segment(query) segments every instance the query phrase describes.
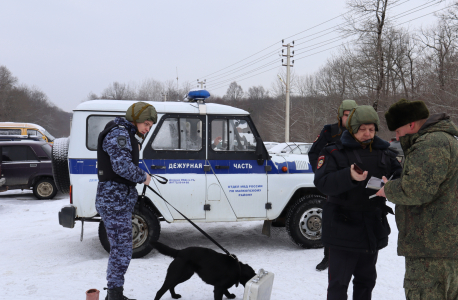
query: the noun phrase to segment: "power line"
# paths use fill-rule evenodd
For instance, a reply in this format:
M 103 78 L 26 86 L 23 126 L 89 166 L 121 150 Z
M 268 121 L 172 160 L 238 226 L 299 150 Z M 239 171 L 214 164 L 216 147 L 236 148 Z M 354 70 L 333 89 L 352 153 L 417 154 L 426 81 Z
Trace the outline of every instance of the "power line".
M 209 76 L 218 73 L 223 70 L 227 69 L 239 63 L 260 53 L 269 48 L 273 47 L 276 43 L 275 43 L 263 49 L 248 57 L 233 64 L 229 66 L 212 73 L 202 77 L 209 79 L 208 75 Z M 287 39 L 320 26 L 338 18 L 344 15 L 349 12 L 347 12 L 340 15 L 330 19 L 317 25 L 311 27 L 293 35 L 286 38 Z M 259 58 L 254 61 L 253 61 L 229 71 L 222 74 L 213 76 L 214 77 L 225 77 L 221 75 L 223 75 L 228 73 L 233 74 L 234 72 L 235 71 L 239 69 L 243 69 L 247 67 L 247 65 L 253 65 L 256 61 L 260 61 L 263 59 Z M 340 25 L 345 24 L 345 22 L 340 24 L 319 32 L 314 34 L 308 36 L 310 36 L 312 36 L 324 31 L 327 31 L 340 26 Z M 397 4 L 391 7 L 392 8 L 403 4 L 411 0 L 405 0 L 405 1 Z M 274 51 L 269 53 L 271 53 L 278 51 L 277 50 Z M 306 37 L 300 38 L 301 39 L 308 37 L 307 35 Z
M 265 55 L 253 61 L 241 66 L 226 72 L 222 74 L 209 77 L 207 77 L 207 79 L 214 78 L 214 80 L 217 80 L 218 77 L 226 77 L 222 75 L 229 73 L 230 74 L 234 73 L 234 71 L 243 69 L 254 64 L 258 62 L 266 59 L 270 57 L 276 52 L 280 49 L 276 49 L 276 50 Z
M 217 85 L 219 84 L 228 82 L 238 78 L 238 77 L 246 75 L 256 71 L 274 64 L 277 64 L 278 62 L 278 60 L 276 58 L 275 60 L 257 68 L 244 73 L 237 76 L 233 77 L 232 78 L 223 80 L 219 82 L 213 83 L 210 85 Z
M 278 42 L 275 43 L 259 51 L 252 55 L 248 56 L 248 57 L 237 62 L 229 66 L 212 73 L 205 76 L 202 76 L 202 78 L 204 78 L 208 76 L 212 75 L 226 69 L 243 61 L 251 57 L 256 55 L 261 52 L 274 46 L 278 44 Z
M 236 73 L 238 69 L 239 70 L 245 69 L 250 66 L 256 64 L 256 63 L 265 59 L 270 55 L 276 52 L 278 50 L 274 50 L 276 51 L 271 52 L 266 55 L 262 56 L 262 57 L 243 65 L 228 71 L 222 74 L 213 76 L 216 79 L 214 80 L 221 79 L 227 76 Z M 322 32 L 328 31 L 335 28 L 339 27 L 344 24 L 347 22 L 345 22 L 329 28 L 313 34 L 303 37 L 304 38 L 311 36 L 316 35 Z M 345 14 L 342 14 L 337 17 L 335 17 L 329 20 L 293 35 L 294 36 L 309 30 L 317 27 L 341 16 Z M 406 0 L 403 2 L 399 3 L 394 6 L 393 5 L 390 9 L 396 6 L 397 6 L 401 5 L 411 0 Z M 314 40 L 323 36 L 322 34 L 320 37 L 318 37 L 308 40 L 307 42 Z M 323 35 L 326 35 L 334 32 L 329 32 L 327 33 Z M 319 44 L 327 42 L 328 40 L 326 41 L 320 42 Z M 312 46 L 308 46 L 304 48 L 309 48 Z M 335 37 L 337 38 L 332 38 L 335 39 L 339 39 L 339 37 Z M 328 44 L 330 44 L 329 43 L 322 45 L 324 46 Z M 305 43 L 304 41 L 303 43 L 299 43 L 301 44 Z M 293 36 L 288 37 L 289 38 Z M 296 46 L 298 45 L 297 43 Z M 228 68 L 231 66 L 227 67 Z
M 269 66 L 276 62 L 273 61 L 257 68 L 234 77 L 211 84 L 214 89 L 222 88 L 227 82 L 235 80 L 242 81 L 256 76 L 267 72 L 278 67 L 276 67 L 256 74 L 242 79 L 238 79 L 245 75 L 252 73 L 261 69 Z M 300 50 L 316 46 L 318 46 L 303 52 L 309 52 L 327 45 L 342 39 L 348 38 L 349 36 L 348 34 L 347 36 L 334 38 L 302 48 Z M 429 7 L 438 4 L 436 3 L 428 6 L 420 9 L 424 4 L 411 9 L 401 13 L 393 17 L 393 19 L 397 19 L 404 16 L 409 15 Z M 315 53 L 300 57 L 294 60 L 299 60 L 305 58 L 327 51 L 340 46 L 341 45 L 337 45 L 320 51 Z M 455 5 L 451 5 L 446 7 L 427 14 L 421 16 L 399 24 L 400 25 L 420 18 L 434 13 L 448 8 Z M 410 0 L 408 0 L 400 4 L 404 3 Z M 356 40 L 354 40 L 348 42 L 357 41 Z M 320 46 L 316 45 L 324 44 Z M 323 44 L 325 42 L 329 43 Z

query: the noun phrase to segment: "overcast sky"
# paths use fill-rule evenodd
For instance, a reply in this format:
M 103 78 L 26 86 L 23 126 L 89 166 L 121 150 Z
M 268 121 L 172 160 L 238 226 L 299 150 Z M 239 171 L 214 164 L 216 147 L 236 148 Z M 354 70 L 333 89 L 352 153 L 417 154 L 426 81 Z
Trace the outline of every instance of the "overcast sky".
M 246 90 L 252 85 L 262 85 L 268 89 L 282 68 L 279 55 L 281 40 L 338 16 L 347 11 L 344 0 L 284 0 L 280 1 L 260 0 L 256 1 L 244 0 L 149 1 L 145 0 L 130 1 L 42 0 L 3 0 L 0 5 L 0 65 L 6 66 L 21 83 L 41 89 L 52 102 L 66 111 L 72 111 L 91 91 L 99 95 L 111 82 L 140 83 L 146 79 L 152 78 L 159 81 L 176 80 L 178 67 L 179 84 L 188 81 L 195 83 L 197 79 L 206 79 L 210 92 L 222 96 L 233 78 Z M 336 49 L 324 50 L 342 44 L 338 39 L 327 45 L 325 41 L 338 36 L 335 28 L 308 38 L 306 36 L 332 27 L 342 23 L 343 19 L 337 18 L 284 41 L 289 42 L 296 40 L 296 60 L 293 69 L 298 76 L 316 71 Z M 424 4 L 427 0 L 403 0 L 400 5 L 392 9 L 391 14 L 396 15 Z M 443 7 L 449 3 L 428 7 L 398 19 L 397 24 L 419 17 Z M 413 28 L 432 24 L 436 21 L 432 15 L 401 25 Z M 253 71 L 253 70 L 278 59 L 278 63 Z M 264 59 L 250 66 L 251 62 L 264 55 Z M 244 59 L 270 46 L 271 47 L 248 59 Z M 316 45 L 322 48 L 313 49 L 304 47 Z M 297 58 L 311 54 L 315 54 L 301 59 Z M 225 68 L 241 60 L 239 64 Z M 255 75 L 271 69 L 263 74 Z

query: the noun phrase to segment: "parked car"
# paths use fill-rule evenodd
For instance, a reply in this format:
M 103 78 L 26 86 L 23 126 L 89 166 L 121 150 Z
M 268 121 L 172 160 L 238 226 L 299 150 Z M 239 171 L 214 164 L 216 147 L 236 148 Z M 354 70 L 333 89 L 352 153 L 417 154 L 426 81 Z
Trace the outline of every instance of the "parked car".
M 289 142 L 287 143 L 280 143 L 269 150 L 268 151 L 269 153 L 274 154 L 290 153 L 295 154 L 307 154 L 310 149 L 312 145 L 312 143 L 311 143 Z
M 46 130 L 41 126 L 36 124 L 30 123 L 6 122 L 0 122 L 0 135 L 18 135 L 35 136 L 39 137 L 48 142 L 52 144 L 55 138 Z
M 279 144 L 280 143 L 274 142 L 264 142 L 264 144 L 267 150 L 268 150 L 275 146 Z
M 166 177 L 168 184 L 155 184 L 154 179 L 150 185 L 165 199 L 190 219 L 196 222 L 207 222 L 264 221 L 263 232 L 269 232 L 273 220 L 284 220 L 285 231 L 296 244 L 304 248 L 321 248 L 321 216 L 325 198 L 313 184 L 314 175 L 307 156 L 287 153 L 269 155 L 248 111 L 237 108 L 198 100 L 193 102 L 150 102 L 157 110 L 158 120 L 144 140 L 139 155 L 139 167 L 150 173 Z M 93 100 L 79 104 L 74 111 L 70 138 L 56 139 L 53 148 L 53 159 L 54 177 L 59 190 L 70 194 L 70 203 L 62 208 L 59 214 L 59 225 L 73 229 L 77 220 L 86 223 L 99 222 L 99 238 L 103 247 L 109 252 L 110 247 L 104 226 L 95 208 L 95 199 L 98 182 L 97 171 L 97 142 L 99 134 L 110 120 L 124 116 L 126 111 L 135 101 L 121 100 Z M 137 202 L 132 215 L 133 237 L 133 258 L 142 257 L 152 250 L 151 242 L 157 240 L 160 234 L 160 220 L 170 223 L 185 222 L 184 218 L 149 189 L 142 201 Z M 138 183 L 137 188 L 140 196 L 144 186 Z
M 0 161 L 2 177 L 6 182 L 0 187 L 0 191 L 19 189 L 32 189 L 36 198 L 41 199 L 51 199 L 57 194 L 57 188 L 54 182 L 52 173 L 51 156 L 52 147 L 46 141 L 21 140 L 23 141 L 0 141 L 0 148 L 1 156 Z

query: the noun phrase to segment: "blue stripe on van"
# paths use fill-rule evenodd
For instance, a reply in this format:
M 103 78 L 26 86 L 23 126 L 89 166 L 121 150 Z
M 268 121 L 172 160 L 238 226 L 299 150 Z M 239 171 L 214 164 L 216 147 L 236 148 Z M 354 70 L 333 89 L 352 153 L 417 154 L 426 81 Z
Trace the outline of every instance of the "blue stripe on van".
M 141 160 L 139 165 L 143 170 L 151 172 L 153 174 L 205 174 L 204 168 L 205 160 L 169 160 L 165 159 L 155 160 L 147 160 Z M 265 173 L 264 165 L 259 166 L 256 160 L 210 160 L 209 162 L 216 174 L 256 174 Z M 76 174 L 80 175 L 85 174 L 97 174 L 97 169 L 96 167 L 97 159 L 69 159 L 69 170 L 70 174 Z M 301 170 L 297 170 L 296 162 L 293 161 L 275 164 L 270 160 L 266 164 L 272 167 L 272 171 L 268 174 L 288 174 L 282 171 L 282 167 L 284 166 L 288 167 L 288 173 L 313 173 L 310 164 L 308 164 L 308 169 L 304 171 L 304 166 L 301 166 Z M 157 167 L 165 167 L 165 169 L 152 168 L 153 165 Z M 217 169 L 216 166 L 221 166 L 222 168 Z M 146 164 L 147 168 L 143 165 Z

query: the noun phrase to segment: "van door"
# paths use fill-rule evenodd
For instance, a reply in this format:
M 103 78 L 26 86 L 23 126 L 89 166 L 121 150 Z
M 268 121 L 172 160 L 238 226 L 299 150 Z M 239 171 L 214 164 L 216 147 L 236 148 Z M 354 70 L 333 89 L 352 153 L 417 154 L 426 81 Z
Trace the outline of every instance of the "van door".
M 208 116 L 209 132 L 207 143 L 208 143 L 208 163 L 212 168 L 207 174 L 207 183 L 211 183 L 207 187 L 209 197 L 207 201 L 212 211 L 212 203 L 218 195 L 219 187 L 221 198 L 225 197 L 229 200 L 230 208 L 235 214 L 237 219 L 250 218 L 266 218 L 267 190 L 267 174 L 265 170 L 265 160 L 260 166 L 256 152 L 256 137 L 259 137 L 249 117 L 245 116 L 236 117 L 218 116 Z M 220 215 L 230 214 L 229 210 L 228 212 L 219 212 Z
M 162 185 L 152 180 L 150 186 L 157 190 L 165 199 L 189 218 L 194 219 L 205 219 L 205 213 L 204 208 L 206 193 L 206 181 L 204 169 L 205 161 L 205 148 L 203 144 L 206 134 L 205 115 L 166 114 L 160 120 L 147 144 L 143 146 L 143 161 L 144 167 L 149 173 L 161 175 L 169 179 L 168 184 Z M 174 219 L 185 219 L 179 214 L 172 207 L 168 208 Z M 156 201 L 164 201 L 157 197 Z

